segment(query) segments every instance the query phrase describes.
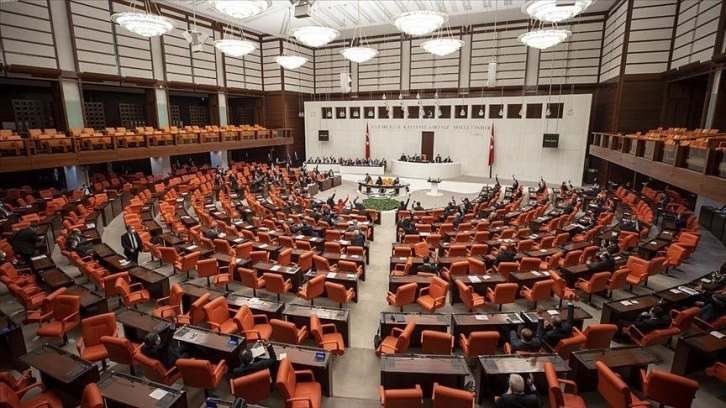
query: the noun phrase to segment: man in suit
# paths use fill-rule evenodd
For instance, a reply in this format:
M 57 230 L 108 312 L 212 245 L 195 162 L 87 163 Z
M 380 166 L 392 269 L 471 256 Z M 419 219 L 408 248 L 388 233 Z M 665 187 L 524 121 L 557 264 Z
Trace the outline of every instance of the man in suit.
M 351 238 L 351 245 L 355 246 L 359 246 L 363 247 L 365 244 L 365 235 L 358 229 L 357 229 L 353 231 L 353 234 Z
M 536 387 L 534 386 L 532 374 L 530 373 L 526 382 L 520 374 L 511 374 L 508 381 L 509 385 L 508 391 L 500 397 L 496 398 L 495 403 L 495 408 L 540 408 L 540 401 L 537 392 Z
M 12 247 L 16 254 L 21 257 L 25 264 L 31 265 L 31 259 L 35 253 L 38 236 L 34 229 L 35 225 L 31 224 L 29 226 L 19 230 L 14 235 L 12 241 Z
M 127 225 L 127 233 L 123 234 L 121 238 L 121 243 L 124 250 L 124 254 L 126 258 L 133 262 L 138 264 L 138 255 L 142 248 L 142 242 L 140 237 L 132 225 Z
M 416 271 L 416 272 L 420 272 L 436 274 L 438 276 L 440 271 L 436 264 L 434 264 L 429 256 L 425 256 L 423 259 L 423 264 L 417 266 Z
M 535 337 L 530 328 L 523 328 L 518 336 L 516 330 L 510 330 L 510 342 L 513 353 L 518 351 L 529 352 L 539 352 L 542 346 L 542 341 L 539 337 Z M 542 324 L 538 322 L 538 327 Z
M 497 255 L 492 265 L 496 266 L 503 262 L 515 262 L 516 250 L 513 246 L 502 246 L 501 251 Z
M 588 262 L 587 266 L 590 271 L 597 272 L 604 272 L 602 271 L 615 272 L 615 261 L 609 252 L 604 252 L 597 255 L 597 262 Z
M 189 358 L 188 354 L 182 351 L 181 348 L 176 347 L 171 343 L 173 330 L 169 330 L 163 339 L 155 332 L 151 332 L 145 336 L 144 343 L 141 349 L 142 354 L 150 358 L 160 361 L 167 370 L 175 367 L 176 361 L 180 358 Z
M 654 306 L 654 307 L 638 316 L 635 321 L 619 320 L 616 324 L 619 330 L 614 337 L 614 340 L 618 342 L 622 342 L 627 326 L 633 325 L 638 331 L 644 335 L 649 333 L 655 330 L 668 328 L 671 323 L 671 319 L 667 312 L 660 306 Z
M 203 232 L 203 235 L 207 238 L 211 240 L 217 239 L 218 238 L 220 233 L 217 224 L 212 224 L 210 229 Z
M 279 361 L 273 347 L 268 340 L 263 340 L 262 345 L 266 350 L 269 358 L 254 357 L 251 348 L 244 348 L 240 351 L 239 356 L 240 365 L 232 370 L 232 376 L 235 378 L 243 376 L 267 369 L 269 368 L 272 378 L 276 378 L 279 365 Z
M 544 342 L 551 347 L 556 347 L 560 340 L 571 337 L 574 320 L 574 305 L 572 302 L 568 302 L 567 311 L 567 320 L 563 322 L 562 318 L 558 315 L 552 317 L 549 322 L 544 322 L 544 324 L 540 324 L 544 319 L 540 316 L 545 312 L 542 310 L 538 311 L 539 316 L 538 323 L 538 331 L 537 335 Z

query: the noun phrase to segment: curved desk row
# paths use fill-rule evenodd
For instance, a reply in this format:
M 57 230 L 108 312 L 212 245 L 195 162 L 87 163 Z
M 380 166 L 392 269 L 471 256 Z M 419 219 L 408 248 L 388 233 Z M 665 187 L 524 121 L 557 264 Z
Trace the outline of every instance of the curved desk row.
M 362 193 L 368 195 L 399 196 L 401 189 L 409 190 L 410 184 L 408 183 L 401 183 L 393 185 L 378 185 L 374 183 L 369 184 L 359 180 L 358 185 L 358 190 Z
M 306 169 L 311 170 L 317 167 L 320 172 L 326 172 L 330 170 L 336 173 L 343 174 L 356 174 L 363 175 L 368 174 L 377 176 L 378 175 L 384 175 L 385 169 L 383 166 L 348 166 L 336 164 L 322 163 L 306 163 Z
M 424 179 L 431 178 L 435 178 L 446 179 L 458 177 L 462 174 L 460 162 L 446 163 L 423 163 L 392 160 L 392 174 L 399 177 L 416 178 Z

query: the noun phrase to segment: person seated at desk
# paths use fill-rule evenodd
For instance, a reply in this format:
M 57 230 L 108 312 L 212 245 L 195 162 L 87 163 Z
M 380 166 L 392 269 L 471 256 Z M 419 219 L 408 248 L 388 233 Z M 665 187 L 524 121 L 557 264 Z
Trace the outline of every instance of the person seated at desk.
M 333 216 L 329 209 L 325 208 L 327 209 L 323 209 L 322 217 L 321 215 L 320 217 L 320 221 L 322 221 L 326 222 L 329 226 L 333 226 L 334 225 L 334 221 Z M 319 214 L 315 213 L 314 216 Z
M 317 235 L 314 230 L 312 226 L 308 224 L 306 220 L 303 219 L 301 224 L 299 228 L 295 231 L 296 233 L 301 234 L 308 237 L 317 237 Z
M 419 273 L 433 274 L 439 276 L 440 272 L 438 267 L 432 260 L 430 256 L 426 256 L 422 258 L 424 262 L 416 267 L 416 272 Z
M 602 252 L 596 256 L 596 262 L 588 262 L 587 265 L 588 269 L 593 272 L 601 272 L 605 271 L 610 272 L 615 272 L 615 261 L 609 252 Z
M 456 214 L 456 216 L 452 223 L 454 227 L 454 228 L 458 228 L 459 224 L 460 224 L 463 222 L 464 218 L 464 214 L 463 212 L 459 210 Z
M 403 219 L 399 222 L 398 228 L 401 228 L 404 232 L 404 234 L 418 234 L 418 231 L 415 225 L 415 224 L 412 213 L 411 216 L 407 217 Z
M 437 154 L 435 158 L 435 163 L 442 163 L 442 159 L 440 155 L 441 154 Z
M 569 190 L 569 189 L 565 181 L 563 181 L 560 187 L 560 195 L 562 196 L 566 196 Z
M 75 229 L 72 229 L 71 233 L 67 238 L 66 242 L 73 241 L 77 242 L 76 243 L 78 247 L 83 246 L 88 243 L 89 239 L 84 235 L 81 232 L 78 228 L 73 228 Z
M 451 160 L 450 156 L 446 156 L 448 157 L 442 162 L 447 163 L 452 163 L 452 158 Z
M 520 352 L 528 352 L 535 353 L 539 352 L 542 347 L 542 341 L 540 337 L 535 337 L 530 328 L 523 328 L 518 335 L 516 330 L 511 330 L 509 336 L 512 353 Z M 541 323 L 537 322 L 539 326 Z
M 358 229 L 357 229 L 353 231 L 353 234 L 351 238 L 351 245 L 356 246 L 364 247 L 365 245 L 365 241 L 366 239 L 364 234 Z
M 493 264 L 495 266 L 499 265 L 502 262 L 514 262 L 516 254 L 517 254 L 516 250 L 513 246 L 509 246 L 503 245 L 500 249 L 495 258 Z
M 542 177 L 538 183 L 538 189 L 536 190 L 536 194 L 542 194 L 546 189 L 546 183 Z
M 353 223 L 347 227 L 346 232 L 350 232 L 359 231 L 360 233 L 360 228 L 358 225 L 358 221 L 354 219 L 354 220 L 350 221 Z
M 218 225 L 216 223 L 212 223 L 210 230 L 204 231 L 204 236 L 209 239 L 213 240 L 218 238 L 220 233 Z
M 473 205 L 470 200 L 466 197 L 464 197 L 462 201 L 463 211 L 464 214 L 466 214 L 470 212 L 473 208 Z
M 400 156 L 399 161 L 403 161 L 404 162 L 408 161 L 408 159 L 406 155 L 402 153 L 401 158 Z
M 145 336 L 144 343 L 141 349 L 142 354 L 150 358 L 160 361 L 164 367 L 168 370 L 175 366 L 176 362 L 179 358 L 189 358 L 189 353 L 182 351 L 182 347 L 175 347 L 171 342 L 174 330 L 169 330 L 164 335 L 162 339 L 157 332 L 150 332 Z
M 515 176 L 513 174 L 513 181 L 512 188 L 512 192 L 515 192 L 519 187 L 519 183 Z
M 333 178 L 335 177 L 334 173 L 332 169 L 329 169 L 327 173 L 327 177 L 329 178 Z
M 671 319 L 667 312 L 661 306 L 655 306 L 648 311 L 644 311 L 637 317 L 635 321 L 624 320 L 620 320 L 616 323 L 618 330 L 612 339 L 619 343 L 623 342 L 625 338 L 624 336 L 627 331 L 627 326 L 634 325 L 637 330 L 644 335 L 649 333 L 655 330 L 668 328 L 671 323 Z M 637 334 L 635 331 L 633 334 Z
M 338 201 L 336 205 L 334 207 L 334 211 L 337 213 L 341 213 L 345 207 L 349 199 L 349 197 L 346 197 L 345 200 L 341 199 L 338 199 Z
M 543 308 L 538 310 L 538 331 L 537 335 L 541 340 L 552 348 L 556 347 L 560 340 L 571 337 L 574 324 L 574 317 L 575 311 L 573 302 L 568 302 L 567 309 L 567 320 L 563 322 L 559 314 L 554 316 L 548 321 L 544 321 L 542 315 L 544 312 Z
M 11 237 L 11 244 L 13 249 L 17 256 L 21 258 L 25 264 L 29 265 L 32 263 L 31 259 L 34 255 L 36 250 L 36 245 L 39 237 L 35 231 L 36 223 L 31 223 L 30 225 L 15 232 Z
M 279 365 L 279 361 L 273 347 L 268 340 L 263 340 L 262 343 L 268 354 L 268 358 L 254 357 L 251 348 L 242 348 L 239 354 L 239 359 L 240 365 L 232 370 L 232 376 L 235 378 L 243 376 L 267 369 L 269 369 L 272 378 L 276 378 Z
M 499 397 L 495 398 L 495 408 L 539 408 L 541 404 L 539 398 L 536 387 L 535 387 L 532 374 L 530 373 L 527 378 L 526 383 L 522 376 L 518 374 L 511 374 L 508 381 L 509 385 L 508 391 Z
M 707 323 L 711 323 L 722 316 L 726 314 L 726 293 L 715 293 L 706 291 L 702 296 L 705 301 L 698 301 L 695 305 L 701 307 L 701 311 L 697 317 Z
M 412 209 L 415 211 L 424 211 L 424 209 L 421 205 L 420 201 L 416 201 L 412 207 Z
M 364 183 L 366 184 L 370 184 L 372 180 L 372 178 L 367 172 L 364 179 Z
M 682 213 L 677 213 L 676 218 L 674 222 L 675 226 L 676 234 L 680 232 L 681 230 L 687 226 L 687 221 L 686 217 L 684 217 Z
M 358 202 L 359 197 L 356 197 L 353 201 L 353 207 L 357 210 L 358 210 L 360 215 L 366 214 L 366 209 L 365 205 L 361 202 Z
M 335 207 L 335 197 L 336 193 L 333 193 L 326 201 L 326 203 L 331 209 Z
M 637 218 L 633 221 L 634 220 L 623 220 L 620 225 L 620 229 L 623 231 L 635 232 L 639 233 L 642 228 L 642 224 Z
M 597 217 L 593 216 L 591 216 L 588 224 L 584 226 L 580 224 L 576 224 L 576 225 L 580 230 L 580 232 L 585 232 L 591 230 L 597 226 Z
M 78 246 L 77 241 L 73 240 L 69 241 L 67 241 L 66 246 L 66 250 L 70 252 L 74 252 L 78 254 L 81 258 L 83 258 L 87 256 L 92 255 L 88 249 L 84 247 L 80 246 Z
M 379 186 L 383 184 L 383 180 L 381 176 L 378 176 L 376 180 L 375 185 L 378 185 Z
M 394 187 L 395 185 L 399 185 L 400 183 L 399 177 L 396 177 L 393 182 Z
M 611 255 L 615 255 L 619 253 L 620 253 L 620 248 L 618 244 L 618 235 L 616 232 L 610 239 L 609 241 L 605 241 L 602 249 Z

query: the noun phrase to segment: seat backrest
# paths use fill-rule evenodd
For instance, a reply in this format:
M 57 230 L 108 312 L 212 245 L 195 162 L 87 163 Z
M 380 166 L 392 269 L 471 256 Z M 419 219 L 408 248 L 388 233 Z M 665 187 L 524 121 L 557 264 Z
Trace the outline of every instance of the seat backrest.
M 396 348 L 396 353 L 402 353 L 406 352 L 409 346 L 411 337 L 415 328 L 415 321 L 409 321 L 405 327 L 402 333 L 398 336 Z
M 292 398 L 295 394 L 297 385 L 295 372 L 289 359 L 282 359 L 280 362 L 277 375 L 276 382 L 277 387 L 282 391 L 283 395 L 286 400 Z
M 432 277 L 429 292 L 430 295 L 434 298 L 446 297 L 449 286 L 448 282 L 436 276 Z
M 624 287 L 627 285 L 627 278 L 630 273 L 630 269 L 626 267 L 617 270 L 612 274 L 609 280 L 607 287 L 608 290 L 612 290 Z
M 667 406 L 679 408 L 686 408 L 690 407 L 697 391 L 699 388 L 699 383 L 691 379 L 682 376 L 659 370 L 654 369 L 648 374 L 647 381 L 647 385 L 645 388 L 645 397 Z
M 627 261 L 626 268 L 629 269 L 631 274 L 638 276 L 648 273 L 649 261 L 635 256 L 630 256 Z
M 385 389 L 380 385 L 381 403 L 384 408 L 419 408 L 423 407 L 423 391 L 418 384 L 415 388 L 405 389 Z
M 498 341 L 499 343 L 500 335 L 498 331 L 478 331 L 470 333 L 468 340 L 469 342 L 469 349 L 468 353 L 470 356 L 477 355 L 491 355 L 495 354 Z
M 312 299 L 313 297 L 322 296 L 325 290 L 326 275 L 320 274 L 309 280 L 307 284 L 305 289 L 306 293 L 308 299 Z
M 6 384 L 1 382 L 0 383 L 0 407 L 5 408 L 21 408 L 21 403 L 15 391 Z
M 327 296 L 330 300 L 334 302 L 345 303 L 347 302 L 347 290 L 345 286 L 341 284 L 332 282 L 324 282 L 324 286 L 327 292 Z
M 280 342 L 288 344 L 297 344 L 298 340 L 297 337 L 298 330 L 294 323 L 280 320 L 278 319 L 272 319 L 268 322 L 272 327 L 272 336 L 271 336 L 274 341 Z
M 203 306 L 206 322 L 212 322 L 217 324 L 221 324 L 230 319 L 229 308 L 226 299 L 221 296 L 214 299 L 208 303 Z
M 134 349 L 131 343 L 127 338 L 111 336 L 102 336 L 100 339 L 101 344 L 103 344 L 107 351 L 111 361 L 121 364 L 128 365 L 132 364 L 134 356 Z
M 589 281 L 591 286 L 590 289 L 591 293 L 597 293 L 606 290 L 608 283 L 608 281 L 612 275 L 610 272 L 599 272 L 594 274 Z
M 656 257 L 652 259 L 651 259 L 648 265 L 648 267 L 647 272 L 649 276 L 652 276 L 657 274 L 660 273 L 667 258 L 665 257 Z
M 424 330 L 421 335 L 422 351 L 425 354 L 450 354 L 453 346 L 453 338 L 452 334 L 431 330 Z
M 82 335 L 85 346 L 91 346 L 100 344 L 100 338 L 104 336 L 114 336 L 117 330 L 115 315 L 114 313 L 105 313 L 99 315 L 93 316 L 83 319 L 81 323 L 82 331 Z
M 103 396 L 99 387 L 96 383 L 90 383 L 85 386 L 82 397 L 81 403 L 79 408 L 104 408 L 105 406 L 104 400 Z
M 167 371 L 163 365 L 159 360 L 153 359 L 139 352 L 134 358 L 135 361 L 142 365 L 144 376 L 148 379 L 160 383 L 167 384 Z
M 587 339 L 585 336 L 578 334 L 573 334 L 573 336 L 568 338 L 561 339 L 557 345 L 554 350 L 557 353 L 565 360 L 569 359 L 572 352 L 577 351 L 582 349 L 586 343 Z
M 286 266 L 290 264 L 292 260 L 292 256 L 293 250 L 292 248 L 288 248 L 278 253 L 277 263 L 280 265 Z
M 598 349 L 609 348 L 613 337 L 617 330 L 617 326 L 613 324 L 589 324 L 583 333 L 587 340 L 583 348 L 586 349 Z
M 532 298 L 541 300 L 550 297 L 555 281 L 551 279 L 536 281 L 532 288 Z
M 454 388 L 442 386 L 437 383 L 434 383 L 432 399 L 434 408 L 473 408 L 474 395 L 471 392 Z
M 400 305 L 412 303 L 415 301 L 417 290 L 418 292 L 418 285 L 414 282 L 412 282 L 398 287 L 395 294 L 397 302 Z
M 181 358 L 176 361 L 176 367 L 178 368 L 183 380 L 185 386 L 203 388 L 214 388 L 213 374 L 214 370 L 210 361 L 201 359 L 193 359 Z
M 522 272 L 536 271 L 539 270 L 541 259 L 532 257 L 523 257 L 519 262 L 519 271 Z
M 508 279 L 510 274 L 517 271 L 520 265 L 516 262 L 500 262 L 497 268 L 498 273 L 499 273 Z
M 517 294 L 518 288 L 518 284 L 514 283 L 502 283 L 496 285 L 494 291 L 494 299 L 495 303 L 510 303 L 514 302 Z
M 482 260 L 475 258 L 468 258 L 467 261 L 469 274 L 476 275 L 481 275 L 485 274 L 487 270 L 486 265 Z M 453 270 L 453 264 L 452 267 Z
M 271 373 L 269 369 L 263 370 L 232 379 L 230 382 L 230 387 L 232 395 L 242 398 L 247 402 L 253 404 L 267 399 L 271 394 Z
M 207 259 L 199 260 L 196 264 L 197 274 L 198 272 L 198 277 L 210 277 L 216 275 L 218 272 L 218 266 L 216 258 L 209 258 Z
M 194 325 L 198 324 L 205 320 L 206 316 L 203 307 L 209 300 L 211 296 L 210 292 L 206 292 L 199 298 L 191 304 L 189 311 L 190 323 Z
M 678 327 L 682 332 L 690 328 L 693 321 L 698 316 L 702 309 L 698 307 L 692 307 L 682 311 L 676 312 L 672 320 L 671 327 Z
M 632 403 L 632 397 L 630 389 L 626 383 L 604 363 L 600 361 L 595 362 L 598 380 L 597 387 L 600 394 L 611 407 L 630 407 Z
M 54 319 L 58 321 L 63 320 L 72 315 L 76 313 L 75 321 L 80 321 L 80 315 L 78 315 L 80 307 L 80 297 L 71 295 L 60 295 L 55 299 L 53 306 L 53 315 Z
M 313 258 L 314 252 L 312 251 L 307 251 L 305 252 L 299 256 L 298 261 L 298 267 L 304 272 L 312 268 L 313 262 Z
M 562 266 L 570 266 L 574 265 L 578 263 L 581 255 L 582 255 L 582 250 L 574 250 L 569 252 L 564 256 L 564 257 L 562 261 Z
M 544 370 L 548 386 L 549 403 L 550 408 L 556 408 L 565 407 L 564 397 L 558 380 L 554 366 L 551 362 L 548 361 L 544 363 Z

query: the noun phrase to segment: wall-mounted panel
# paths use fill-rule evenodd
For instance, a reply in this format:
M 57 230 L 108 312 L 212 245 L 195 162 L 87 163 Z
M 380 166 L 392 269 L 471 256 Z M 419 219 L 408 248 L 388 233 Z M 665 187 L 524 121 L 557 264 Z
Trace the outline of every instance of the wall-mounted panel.
M 412 90 L 421 89 L 458 88 L 459 75 L 460 51 L 441 57 L 426 52 L 420 45 L 429 38 L 417 38 L 411 40 L 411 53 L 410 86 Z M 458 32 L 453 35 L 458 38 Z
M 668 62 L 672 32 L 672 28 L 675 23 L 677 4 L 677 0 L 664 0 L 657 2 L 634 2 L 629 39 L 625 74 L 659 73 L 668 70 Z
M 704 62 L 710 59 L 715 52 L 714 48 L 718 27 L 718 23 L 721 10 L 722 2 L 714 1 L 682 0 L 677 20 L 677 26 L 671 62 L 671 68 L 676 68 L 697 61 Z
M 193 83 L 193 74 L 192 76 L 193 67 L 191 59 L 191 49 L 189 44 L 182 34 L 183 30 L 187 29 L 186 19 L 182 16 L 178 16 L 182 18 L 172 18 L 177 24 L 177 28 L 162 36 L 166 77 L 167 81 Z
M 600 82 L 603 82 L 619 75 L 620 71 L 623 49 L 627 16 L 628 0 L 623 0 L 608 14 L 606 19 L 601 61 Z
M 2 35 L 1 41 L 4 58 L 3 63 L 9 65 L 22 65 L 46 68 L 58 68 L 54 39 L 52 33 L 52 25 L 47 0 L 33 1 L 27 0 L 2 4 L 2 11 L 0 11 L 0 31 Z
M 237 57 L 223 56 L 226 79 L 226 84 L 229 87 L 260 91 L 263 90 L 262 77 L 262 51 L 258 42 L 258 48 L 249 54 L 243 57 Z M 247 40 L 254 41 L 250 38 L 246 38 Z
M 597 83 L 600 58 L 604 21 L 591 18 L 578 20 L 568 24 L 563 24 L 559 26 L 571 31 L 572 35 L 567 41 L 560 45 L 541 52 L 539 63 L 539 85 L 548 85 L 592 83 Z
M 306 93 L 314 93 L 314 82 L 315 78 L 314 69 L 314 53 L 312 49 L 290 43 L 282 40 L 283 47 L 290 52 L 307 58 L 308 60 L 304 65 L 294 70 L 284 70 L 283 74 L 285 90 Z M 275 63 L 273 58 L 273 64 L 280 66 Z
M 400 35 L 395 35 L 390 37 L 380 38 L 375 41 L 371 41 L 370 46 L 377 49 L 380 53 L 377 57 L 370 61 L 362 64 L 358 64 L 358 92 L 388 91 L 401 89 L 401 59 L 403 54 L 401 47 Z
M 153 78 L 153 74 L 151 58 L 150 40 L 132 33 L 121 27 L 116 26 L 116 47 L 117 51 L 120 75 L 126 77 Z M 112 3 L 112 13 L 135 10 L 144 9 L 144 2 L 134 1 L 135 9 L 126 5 L 116 3 Z
M 526 68 L 527 48 L 516 38 L 527 30 L 526 26 L 521 24 L 517 25 L 500 24 L 496 28 L 490 27 L 475 30 L 472 35 L 471 54 L 470 87 L 486 87 L 488 72 L 488 62 L 497 61 L 497 86 L 523 86 Z
M 282 40 L 275 39 L 271 40 L 263 41 L 261 45 L 261 49 L 263 73 L 264 78 L 263 82 L 265 91 L 278 91 L 282 89 L 282 71 L 280 66 L 275 61 L 275 57 L 281 55 L 282 51 Z
M 315 50 L 314 72 L 315 78 L 315 93 L 336 93 L 341 92 L 339 79 L 341 72 L 351 73 L 351 63 L 340 54 L 340 50 L 342 50 L 342 46 L 336 46 L 332 47 L 328 47 Z

